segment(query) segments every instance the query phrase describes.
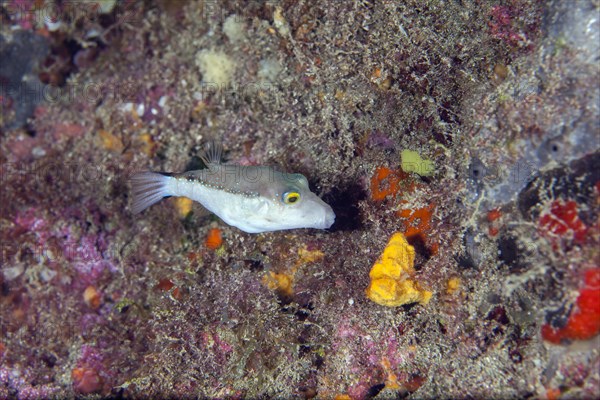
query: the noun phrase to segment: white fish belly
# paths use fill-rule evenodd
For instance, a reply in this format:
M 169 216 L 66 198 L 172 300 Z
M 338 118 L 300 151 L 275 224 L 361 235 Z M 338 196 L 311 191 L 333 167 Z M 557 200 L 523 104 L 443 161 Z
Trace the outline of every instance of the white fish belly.
M 245 212 L 248 208 L 246 202 L 254 200 L 246 196 L 232 193 L 219 189 L 209 187 L 197 182 L 185 179 L 172 178 L 168 186 L 174 196 L 183 196 L 199 203 L 211 212 L 217 215 L 227 223 L 231 225 L 239 227 L 241 221 L 248 217 Z

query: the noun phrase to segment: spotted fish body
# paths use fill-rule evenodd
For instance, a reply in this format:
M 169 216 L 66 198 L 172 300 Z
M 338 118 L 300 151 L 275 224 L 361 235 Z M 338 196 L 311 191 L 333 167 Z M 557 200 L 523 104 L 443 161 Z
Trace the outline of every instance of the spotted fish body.
M 165 197 L 172 196 L 184 196 L 200 203 L 227 223 L 249 233 L 254 233 L 301 228 L 327 229 L 334 223 L 335 215 L 331 207 L 310 191 L 306 178 L 300 174 L 287 174 L 265 166 L 246 166 L 222 164 L 213 158 L 205 158 L 207 169 L 186 172 L 178 174 L 166 174 L 151 172 L 135 173 L 131 178 L 133 197 L 132 211 L 137 214 Z

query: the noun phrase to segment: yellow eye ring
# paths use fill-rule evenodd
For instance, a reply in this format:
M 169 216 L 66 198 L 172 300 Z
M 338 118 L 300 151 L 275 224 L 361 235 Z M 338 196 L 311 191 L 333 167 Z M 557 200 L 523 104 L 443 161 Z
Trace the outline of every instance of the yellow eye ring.
M 294 191 L 290 191 L 283 194 L 282 198 L 284 203 L 287 204 L 293 204 L 297 203 L 300 199 L 300 195 L 299 193 Z

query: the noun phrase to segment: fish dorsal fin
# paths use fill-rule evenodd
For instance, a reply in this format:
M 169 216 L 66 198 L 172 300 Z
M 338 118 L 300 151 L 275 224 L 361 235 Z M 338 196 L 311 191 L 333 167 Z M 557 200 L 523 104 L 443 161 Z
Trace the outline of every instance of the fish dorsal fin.
M 201 150 L 199 156 L 204 163 L 209 169 L 213 166 L 221 164 L 222 148 L 222 143 L 215 141 L 211 141 L 206 144 L 205 148 Z

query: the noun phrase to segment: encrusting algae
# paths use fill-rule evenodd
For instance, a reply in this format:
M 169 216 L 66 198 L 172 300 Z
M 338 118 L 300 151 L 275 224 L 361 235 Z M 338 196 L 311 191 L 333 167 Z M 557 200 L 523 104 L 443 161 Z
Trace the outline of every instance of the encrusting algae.
M 293 286 L 294 282 L 294 277 L 299 268 L 304 265 L 310 263 L 319 262 L 323 259 L 325 255 L 322 251 L 317 249 L 309 250 L 307 246 L 305 245 L 298 249 L 298 258 L 294 266 L 286 272 L 277 273 L 269 270 L 262 280 L 263 284 L 267 286 L 271 290 L 277 291 L 281 295 L 290 297 L 294 294 L 294 290 Z
M 394 307 L 417 302 L 423 304 L 427 304 L 432 296 L 431 292 L 421 288 L 418 282 L 414 281 L 412 278 L 415 273 L 414 266 L 415 251 L 413 246 L 408 243 L 405 237 L 402 233 L 395 233 L 391 238 L 383 253 L 372 268 L 370 272 L 370 277 L 371 281 L 369 286 L 366 290 L 367 297 L 378 304 L 390 307 Z

